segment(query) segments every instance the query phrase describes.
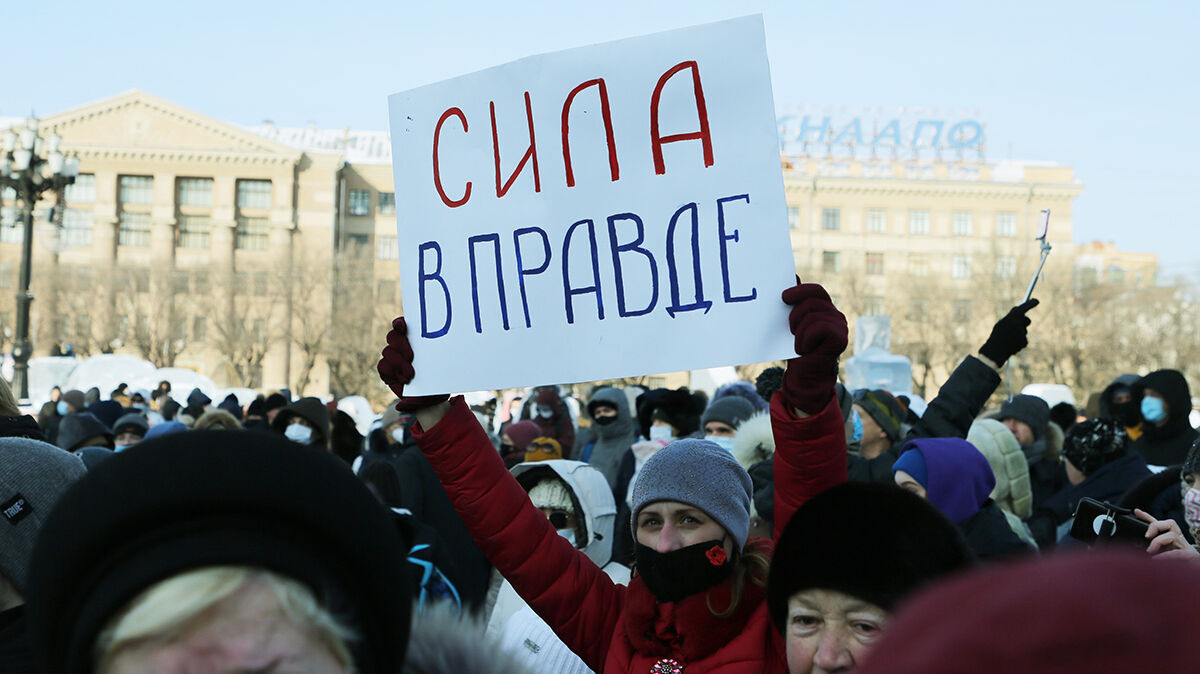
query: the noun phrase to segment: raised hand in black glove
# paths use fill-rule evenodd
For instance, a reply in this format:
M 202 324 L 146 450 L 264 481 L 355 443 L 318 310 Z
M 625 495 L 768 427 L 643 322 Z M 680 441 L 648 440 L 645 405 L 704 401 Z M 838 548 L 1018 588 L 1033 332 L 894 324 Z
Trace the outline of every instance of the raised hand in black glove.
M 1039 304 L 1038 299 L 1031 299 L 1023 304 L 1013 308 L 993 326 L 990 336 L 978 352 L 993 362 L 997 367 L 1001 366 L 1010 358 L 1028 345 L 1027 327 L 1031 324 L 1031 320 L 1026 316 L 1027 312 Z
M 789 407 L 811 415 L 819 413 L 834 395 L 838 369 L 838 360 L 848 343 L 848 326 L 845 317 L 834 305 L 825 289 L 817 283 L 802 283 L 797 276 L 797 284 L 783 291 L 781 299 L 792 308 L 789 314 L 789 327 L 794 336 L 795 350 L 799 358 L 792 358 L 787 363 L 780 392 Z
M 396 409 L 403 412 L 410 412 L 437 404 L 448 399 L 448 395 L 414 396 L 405 396 L 403 388 L 412 380 L 415 374 L 412 363 L 413 353 L 407 337 L 407 327 L 404 317 L 393 320 L 393 326 L 387 336 L 387 346 L 383 349 L 377 369 L 381 379 L 399 398 Z

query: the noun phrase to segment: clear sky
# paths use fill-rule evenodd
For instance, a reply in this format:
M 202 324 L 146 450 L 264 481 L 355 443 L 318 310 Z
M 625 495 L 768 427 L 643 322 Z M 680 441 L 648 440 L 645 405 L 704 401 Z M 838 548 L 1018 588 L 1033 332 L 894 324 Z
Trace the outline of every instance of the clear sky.
M 1159 253 L 1165 273 L 1200 276 L 1200 208 L 1191 202 L 1200 150 L 1200 3 L 1193 0 L 1125 2 L 1048 0 L 872 2 L 839 1 L 717 2 L 709 0 L 611 0 L 602 3 L 509 1 L 256 2 L 97 1 L 3 2 L 7 64 L 0 90 L 0 115 L 50 114 L 135 87 L 222 120 L 245 124 L 271 119 L 277 124 L 387 129 L 387 94 L 529 55 L 759 12 L 764 14 L 776 105 L 916 106 L 979 110 L 987 125 L 988 158 L 1044 159 L 1071 165 L 1086 188 L 1075 209 L 1075 241 L 1112 240 L 1124 249 Z

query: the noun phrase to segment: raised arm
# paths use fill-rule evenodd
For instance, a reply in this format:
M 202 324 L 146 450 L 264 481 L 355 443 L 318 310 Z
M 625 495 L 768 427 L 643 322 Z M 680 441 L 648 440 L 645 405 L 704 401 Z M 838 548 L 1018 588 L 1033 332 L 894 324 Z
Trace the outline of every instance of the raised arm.
M 1038 300 L 1032 299 L 1012 309 L 994 325 L 988 339 L 979 351 L 980 357 L 967 356 L 946 381 L 906 439 L 929 437 L 954 437 L 965 438 L 971 425 L 1001 381 L 998 371 L 1008 359 L 1028 345 L 1027 329 L 1031 322 L 1027 312 L 1038 305 Z
M 503 462 L 461 396 L 447 402 L 447 396 L 404 397 L 403 388 L 413 377 L 411 348 L 407 340 L 404 319 L 395 320 L 378 367 L 381 378 L 401 398 L 397 408 L 415 413 L 414 438 L 434 469 L 477 545 L 520 595 L 573 651 L 593 670 L 600 671 L 618 619 L 625 589 L 614 584 L 587 556 L 558 535 L 545 516 L 533 506 L 524 490 L 504 467 Z
M 845 317 L 833 304 L 827 292 L 818 284 L 802 284 L 797 278 L 798 284 L 784 291 L 782 300 L 792 307 L 789 317 L 789 327 L 795 338 L 795 350 L 798 356 L 788 361 L 780 390 L 775 393 L 771 401 L 772 428 L 776 446 L 773 462 L 775 485 L 775 537 L 779 534 L 797 508 L 812 497 L 847 479 L 846 442 L 844 424 L 835 394 L 839 358 L 847 345 L 848 329 Z

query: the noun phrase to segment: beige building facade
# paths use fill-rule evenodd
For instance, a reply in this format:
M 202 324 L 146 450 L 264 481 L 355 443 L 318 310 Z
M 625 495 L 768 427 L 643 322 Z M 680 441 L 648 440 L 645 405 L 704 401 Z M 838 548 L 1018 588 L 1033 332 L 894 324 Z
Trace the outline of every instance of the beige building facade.
M 136 90 L 42 119 L 42 132 L 62 134 L 64 150 L 81 156 L 80 178 L 66 193 L 61 228 L 41 220 L 34 231 L 34 355 L 45 355 L 58 343 L 71 343 L 80 354 L 116 351 L 138 354 L 160 364 L 195 369 L 221 384 L 270 389 L 288 386 L 301 393 L 357 393 L 350 369 L 371 370 L 370 358 L 391 317 L 400 313 L 393 181 L 388 133 L 277 127 L 269 122 L 250 128 L 222 122 Z M 893 312 L 905 289 L 935 279 L 967 301 L 985 284 L 1023 287 L 1039 259 L 1035 235 L 1041 209 L 1051 209 L 1052 264 L 1070 266 L 1075 258 L 1073 202 L 1084 189 L 1070 168 L 1047 163 L 847 157 L 791 152 L 782 157 L 792 245 L 799 274 L 828 285 L 850 316 Z M 12 195 L 8 196 L 0 230 L 0 285 L 15 287 L 21 234 L 12 216 Z M 11 292 L 0 299 L 0 325 L 10 337 L 13 312 Z M 331 362 L 328 353 L 349 353 L 346 363 Z

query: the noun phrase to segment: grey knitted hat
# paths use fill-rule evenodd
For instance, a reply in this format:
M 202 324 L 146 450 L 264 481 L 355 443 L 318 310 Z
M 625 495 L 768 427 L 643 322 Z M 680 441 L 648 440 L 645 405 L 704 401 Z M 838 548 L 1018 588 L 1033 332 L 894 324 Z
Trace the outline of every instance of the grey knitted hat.
M 0 443 L 0 509 L 6 522 L 0 525 L 0 571 L 23 595 L 26 591 L 28 568 L 35 541 L 44 521 L 63 492 L 87 471 L 79 457 L 47 443 L 25 438 L 1 438 Z
M 704 412 L 701 418 L 701 430 L 708 423 L 712 421 L 721 422 L 735 429 L 744 421 L 755 414 L 754 405 L 744 398 L 733 396 L 727 396 L 713 401 Z
M 716 520 L 735 540 L 739 551 L 743 548 L 748 537 L 752 491 L 752 481 L 746 471 L 729 452 L 709 440 L 682 439 L 667 446 L 650 457 L 636 476 L 632 499 L 632 526 L 635 539 L 637 516 L 641 509 L 652 502 L 675 501 L 695 506 Z

